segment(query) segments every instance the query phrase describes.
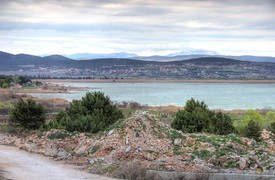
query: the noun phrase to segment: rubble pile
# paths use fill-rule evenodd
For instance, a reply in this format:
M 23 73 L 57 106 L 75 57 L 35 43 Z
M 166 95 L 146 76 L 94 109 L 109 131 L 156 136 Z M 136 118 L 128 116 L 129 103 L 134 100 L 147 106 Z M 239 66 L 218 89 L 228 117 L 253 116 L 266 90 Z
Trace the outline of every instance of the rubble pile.
M 71 163 L 80 163 L 85 165 L 90 171 L 108 174 L 123 163 L 134 162 L 138 161 L 144 168 L 157 170 L 195 172 L 237 172 L 241 171 L 248 173 L 268 172 L 270 174 L 274 169 L 275 155 L 274 134 L 265 130 L 262 133 L 262 142 L 256 142 L 255 140 L 237 136 L 233 134 L 226 136 L 221 136 L 205 134 L 186 134 L 176 130 L 154 118 L 154 116 L 145 111 L 138 111 L 129 118 L 118 121 L 107 131 L 98 133 L 91 136 L 83 133 L 71 133 L 64 130 L 53 129 L 47 132 L 39 132 L 27 137 L 21 138 L 7 134 L 0 133 L 0 144 L 5 144 L 14 145 L 21 149 L 32 152 L 38 153 L 52 157 L 57 160 L 65 160 Z

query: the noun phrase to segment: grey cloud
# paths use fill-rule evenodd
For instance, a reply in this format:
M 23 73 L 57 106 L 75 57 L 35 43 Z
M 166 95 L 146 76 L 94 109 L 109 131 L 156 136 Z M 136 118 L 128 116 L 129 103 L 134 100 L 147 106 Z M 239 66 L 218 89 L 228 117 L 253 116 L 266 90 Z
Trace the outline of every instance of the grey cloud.
M 155 50 L 163 49 L 163 44 L 175 43 L 180 44 L 191 41 L 212 41 L 252 39 L 275 39 L 275 25 L 274 21 L 275 17 L 275 1 L 271 0 L 208 0 L 149 0 L 145 1 L 137 0 L 131 0 L 127 1 L 123 0 L 68 0 L 64 1 L 58 0 L 47 0 L 43 1 L 37 0 L 0 0 L 1 11 L 0 12 L 0 33 L 3 31 L 18 30 L 18 32 L 31 30 L 35 31 L 52 30 L 53 32 L 63 32 L 74 37 L 79 37 L 80 32 L 91 38 L 110 38 L 109 44 L 115 43 L 132 44 L 151 44 L 158 43 L 160 48 L 154 46 Z M 37 5 L 42 11 L 37 14 L 37 10 L 31 5 Z M 40 32 L 40 37 L 54 36 Z M 58 15 L 51 17 L 50 15 L 55 13 Z M 36 19 L 31 22 L 32 18 Z M 100 19 L 97 22 L 96 18 Z

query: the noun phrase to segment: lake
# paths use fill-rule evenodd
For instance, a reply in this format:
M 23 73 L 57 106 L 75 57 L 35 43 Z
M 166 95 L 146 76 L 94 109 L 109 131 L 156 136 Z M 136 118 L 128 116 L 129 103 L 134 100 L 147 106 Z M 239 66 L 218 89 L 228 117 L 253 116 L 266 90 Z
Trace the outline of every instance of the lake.
M 210 109 L 223 109 L 227 110 L 238 109 L 262 109 L 264 108 L 275 109 L 275 84 L 253 84 L 231 83 L 79 83 L 75 82 L 69 83 L 54 83 L 57 84 L 61 84 L 66 86 L 87 87 L 87 91 L 100 91 L 109 96 L 111 100 L 120 102 L 125 101 L 134 101 L 144 105 L 155 106 L 173 105 L 178 106 L 184 106 L 186 101 L 192 98 L 192 97 L 200 101 L 204 101 Z M 85 95 L 86 91 L 77 91 L 70 94 L 54 93 L 33 93 L 32 96 L 42 98 L 62 98 L 71 101 L 74 99 L 81 99 L 81 97 Z

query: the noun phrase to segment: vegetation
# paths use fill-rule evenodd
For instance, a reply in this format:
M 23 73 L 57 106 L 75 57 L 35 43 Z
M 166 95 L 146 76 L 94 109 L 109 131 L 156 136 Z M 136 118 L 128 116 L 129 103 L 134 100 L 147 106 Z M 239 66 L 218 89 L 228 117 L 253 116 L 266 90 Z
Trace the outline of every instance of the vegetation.
M 27 129 L 37 129 L 45 123 L 46 115 L 46 114 L 45 110 L 41 104 L 37 104 L 36 101 L 35 101 L 31 99 L 27 99 L 25 102 L 21 97 L 17 103 L 14 108 L 14 109 L 11 110 L 10 115 L 10 121 L 13 123 L 19 124 L 20 125 Z
M 196 101 L 192 98 L 193 99 L 186 101 L 186 105 L 184 110 L 180 110 L 177 112 L 175 117 L 172 122 L 171 126 L 176 129 L 179 130 L 183 130 L 181 131 L 190 133 L 199 132 L 209 132 L 211 133 L 223 135 L 232 133 L 235 129 L 233 125 L 233 123 L 231 119 L 228 115 L 224 114 L 221 112 L 216 113 L 208 109 L 206 104 L 203 102 Z
M 0 76 L 0 87 L 4 88 L 8 88 L 10 87 L 12 83 L 17 84 L 19 84 L 23 86 L 23 85 L 27 85 L 28 83 L 30 84 L 32 83 L 31 79 L 25 76 L 2 76 L 4 75 Z
M 71 132 L 75 131 L 82 132 L 88 132 L 95 133 L 104 130 L 124 116 L 123 113 L 116 106 L 112 104 L 108 96 L 104 96 L 103 92 L 96 92 L 92 93 L 88 92 L 85 97 L 82 98 L 82 100 L 74 100 L 66 110 L 60 111 L 57 115 L 54 120 L 49 123 L 49 127 L 52 128 L 65 129 Z
M 56 139 L 66 139 L 64 138 L 71 136 L 67 133 L 61 132 L 58 132 L 50 134 L 47 138 L 51 140 Z
M 250 126 L 256 126 L 257 123 L 257 127 L 261 129 L 258 131 L 262 131 L 260 130 L 265 129 L 275 132 L 275 112 L 273 111 L 271 111 L 267 112 L 265 116 L 260 114 L 260 113 L 255 110 L 248 110 L 247 109 L 246 114 L 243 119 L 234 121 L 234 125 L 236 128 L 238 133 L 248 137 L 252 136 L 250 134 L 252 134 L 247 132 L 251 127 L 247 127 Z M 253 122 L 253 123 L 251 122 L 252 120 Z M 256 137 L 255 141 L 257 139 Z
M 246 137 L 251 138 L 252 138 L 257 141 L 259 141 L 259 139 L 261 134 L 260 130 L 261 132 L 261 127 L 258 123 L 253 120 L 250 120 L 248 123 L 248 124 L 245 128 L 243 133 Z

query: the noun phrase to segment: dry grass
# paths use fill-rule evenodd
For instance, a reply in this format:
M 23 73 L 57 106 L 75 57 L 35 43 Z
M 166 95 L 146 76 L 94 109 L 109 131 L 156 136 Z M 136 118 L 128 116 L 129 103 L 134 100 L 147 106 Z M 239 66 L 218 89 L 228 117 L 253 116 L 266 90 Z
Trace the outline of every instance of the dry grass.
M 132 163 L 127 163 L 120 165 L 119 169 L 115 172 L 114 176 L 117 178 L 131 180 L 145 180 L 146 178 L 146 169 L 141 167 L 141 163 L 139 162 L 130 162 Z

